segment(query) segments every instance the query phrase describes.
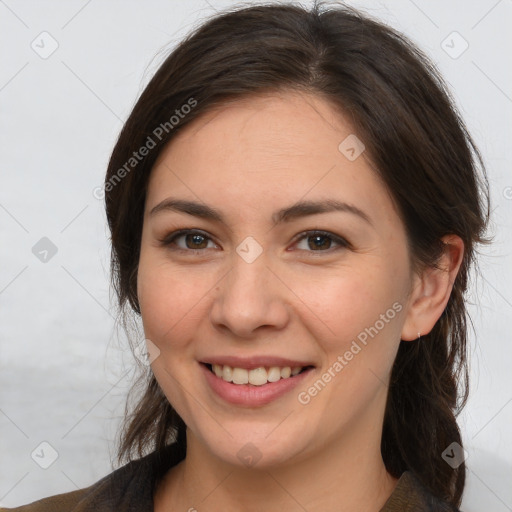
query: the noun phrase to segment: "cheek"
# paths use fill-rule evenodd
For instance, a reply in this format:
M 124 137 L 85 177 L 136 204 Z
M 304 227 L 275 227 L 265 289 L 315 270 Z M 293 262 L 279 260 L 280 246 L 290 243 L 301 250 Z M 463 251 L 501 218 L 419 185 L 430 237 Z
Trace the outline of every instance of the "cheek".
M 403 294 L 398 275 L 380 266 L 367 264 L 357 268 L 353 267 L 334 273 L 328 273 L 313 280 L 307 279 L 296 280 L 294 289 L 305 306 L 303 319 L 309 318 L 309 330 L 315 333 L 315 338 L 322 341 L 326 352 L 341 350 L 359 336 L 360 340 L 364 341 L 365 335 L 372 340 L 375 336 L 375 328 L 385 337 L 396 338 L 400 330 L 400 310 L 403 309 L 402 300 Z M 367 333 L 371 329 L 372 337 Z
M 390 273 L 389 268 L 368 264 L 339 273 L 314 283 L 301 281 L 300 297 L 309 297 L 307 304 L 309 322 L 307 327 L 324 353 L 322 373 L 312 387 L 299 390 L 302 394 L 301 399 L 310 401 L 312 408 L 332 429 L 336 430 L 364 412 L 367 405 L 376 403 L 375 399 L 385 393 L 387 380 L 394 361 L 399 344 L 404 305 L 402 296 L 403 290 L 399 275 Z M 326 403 L 339 405 L 326 416 L 322 416 Z
M 202 299 L 206 299 L 206 295 L 211 287 L 205 279 L 201 279 L 196 273 L 172 267 L 167 263 L 148 255 L 141 254 L 138 274 L 137 289 L 143 324 L 146 337 L 158 344 L 161 351 L 184 345 L 191 336 L 187 335 L 197 326 Z

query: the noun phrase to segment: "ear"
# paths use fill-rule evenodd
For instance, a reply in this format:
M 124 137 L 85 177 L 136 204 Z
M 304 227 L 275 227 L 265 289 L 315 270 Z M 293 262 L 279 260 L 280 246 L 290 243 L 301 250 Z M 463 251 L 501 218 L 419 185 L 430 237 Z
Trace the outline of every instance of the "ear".
M 429 333 L 442 314 L 449 300 L 453 286 L 463 258 L 464 250 L 464 243 L 458 235 L 447 235 L 442 238 L 444 245 L 444 251 L 438 263 L 439 268 L 429 267 L 424 269 L 421 275 L 415 274 L 412 292 L 408 302 L 407 312 L 400 339 L 407 341 L 417 340 L 419 334 L 424 335 Z

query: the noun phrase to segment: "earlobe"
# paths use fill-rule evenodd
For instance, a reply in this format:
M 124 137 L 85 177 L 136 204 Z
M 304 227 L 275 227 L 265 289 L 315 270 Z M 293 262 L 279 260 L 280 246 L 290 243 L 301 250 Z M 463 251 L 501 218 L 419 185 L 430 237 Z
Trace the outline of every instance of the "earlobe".
M 421 275 L 416 275 L 414 280 L 413 287 L 409 300 L 406 319 L 402 329 L 401 339 L 405 341 L 413 341 L 418 339 L 418 333 L 425 335 L 430 332 L 442 314 L 447 304 L 464 255 L 464 243 L 458 235 L 447 235 L 442 238 L 444 245 L 444 251 L 438 263 L 439 268 L 429 267 L 424 270 Z

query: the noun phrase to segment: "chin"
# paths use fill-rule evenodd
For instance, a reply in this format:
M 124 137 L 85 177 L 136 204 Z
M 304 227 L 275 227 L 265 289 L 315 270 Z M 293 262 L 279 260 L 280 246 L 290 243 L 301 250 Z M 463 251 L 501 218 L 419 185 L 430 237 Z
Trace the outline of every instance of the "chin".
M 274 425 L 260 434 L 254 433 L 248 435 L 246 430 L 242 428 L 235 432 L 231 430 L 232 437 L 225 432 L 221 440 L 216 436 L 212 437 L 207 434 L 203 437 L 203 441 L 213 455 L 227 464 L 250 469 L 268 469 L 289 464 L 296 462 L 305 449 L 311 445 L 311 441 L 306 440 L 302 434 L 300 439 L 292 433 L 283 429 L 279 435 L 268 434 L 276 426 Z

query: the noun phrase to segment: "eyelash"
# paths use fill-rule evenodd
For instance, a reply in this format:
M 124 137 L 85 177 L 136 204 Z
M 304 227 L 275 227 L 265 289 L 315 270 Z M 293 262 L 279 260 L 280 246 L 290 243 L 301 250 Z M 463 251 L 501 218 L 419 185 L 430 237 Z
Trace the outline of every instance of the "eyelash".
M 173 247 L 174 241 L 183 236 L 196 234 L 201 236 L 210 241 L 214 242 L 205 232 L 195 229 L 182 229 L 171 233 L 159 242 L 170 250 L 178 252 L 196 254 L 207 251 L 205 249 L 186 249 Z M 331 239 L 335 243 L 339 244 L 339 247 L 332 249 L 314 251 L 312 250 L 303 250 L 313 254 L 317 253 L 329 253 L 342 249 L 351 248 L 350 243 L 343 238 L 327 231 L 317 230 L 311 230 L 300 233 L 296 238 L 294 244 L 313 236 L 320 236 Z

